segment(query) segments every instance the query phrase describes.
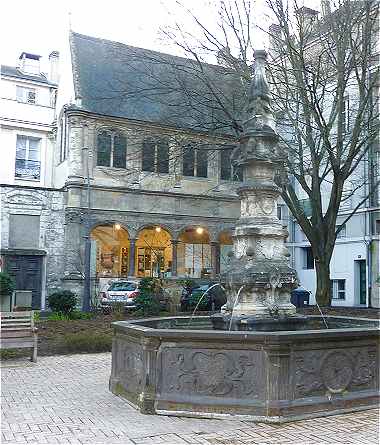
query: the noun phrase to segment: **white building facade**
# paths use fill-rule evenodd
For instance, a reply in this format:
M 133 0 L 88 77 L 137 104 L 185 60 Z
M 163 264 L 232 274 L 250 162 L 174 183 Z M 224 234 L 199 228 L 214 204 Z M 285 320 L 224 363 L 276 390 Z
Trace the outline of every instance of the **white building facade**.
M 59 230 L 63 207 L 63 191 L 53 188 L 53 174 L 55 138 L 55 107 L 58 84 L 58 73 L 59 53 L 53 52 L 49 55 L 50 69 L 49 75 L 41 74 L 40 69 L 40 56 L 23 52 L 20 57 L 16 66 L 1 66 L 0 97 L 0 147 L 1 151 L 0 180 L 1 210 L 0 241 L 1 269 L 10 273 L 16 284 L 16 289 L 32 291 L 33 308 L 44 308 L 47 290 L 47 274 L 54 278 L 54 270 L 57 266 L 58 253 L 63 234 Z

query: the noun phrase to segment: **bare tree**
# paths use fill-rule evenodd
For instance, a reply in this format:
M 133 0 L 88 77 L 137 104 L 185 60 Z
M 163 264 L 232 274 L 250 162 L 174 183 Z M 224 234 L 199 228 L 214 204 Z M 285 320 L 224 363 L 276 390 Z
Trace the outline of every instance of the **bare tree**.
M 320 305 L 330 305 L 330 263 L 337 235 L 347 222 L 375 191 L 378 182 L 370 180 L 376 175 L 372 152 L 379 132 L 378 102 L 375 93 L 378 82 L 378 67 L 374 58 L 376 41 L 375 32 L 378 25 L 378 1 L 353 2 L 348 0 L 324 1 L 325 16 L 319 21 L 311 10 L 280 0 L 268 0 L 269 5 L 280 26 L 272 36 L 274 42 L 273 61 L 270 67 L 272 87 L 276 110 L 282 121 L 282 139 L 287 150 L 286 174 L 278 178 L 282 191 L 282 197 L 310 242 L 314 257 L 317 279 L 316 298 Z M 337 226 L 337 219 L 340 208 L 349 200 L 351 205 L 343 220 Z M 300 201 L 300 195 L 307 199 Z
M 277 23 L 268 30 L 272 48 L 269 72 L 273 98 L 273 106 L 278 116 L 280 136 L 284 150 L 284 168 L 277 180 L 282 190 L 282 197 L 310 242 L 314 257 L 317 279 L 316 299 L 322 306 L 331 305 L 330 284 L 330 263 L 337 235 L 348 221 L 373 195 L 377 186 L 373 153 L 379 130 L 378 102 L 376 95 L 379 80 L 378 61 L 374 57 L 378 34 L 378 1 L 355 2 L 348 0 L 323 0 L 324 15 L 320 17 L 312 10 L 301 6 L 292 0 L 266 0 L 270 11 Z M 198 63 L 199 77 L 202 78 L 202 58 L 197 54 L 214 53 L 217 60 L 226 68 L 235 72 L 241 88 L 247 88 L 247 74 L 252 63 L 250 59 L 253 33 L 251 27 L 254 20 L 254 8 L 249 0 L 232 0 L 219 2 L 217 27 L 212 30 L 206 28 L 200 19 L 190 12 L 195 25 L 199 27 L 201 37 L 195 38 L 193 34 L 186 33 L 178 23 L 175 27 L 178 33 L 166 31 L 166 35 L 190 57 Z M 337 226 L 338 211 L 350 200 L 351 205 L 342 222 Z M 242 114 L 231 121 L 231 126 L 238 135 L 241 131 L 240 121 Z M 227 120 L 231 114 L 221 105 L 220 110 Z M 218 94 L 215 89 L 210 88 L 211 93 Z
M 266 0 L 271 17 L 278 23 L 266 30 L 271 42 L 269 76 L 272 88 L 273 107 L 278 116 L 280 136 L 284 150 L 284 167 L 277 180 L 282 190 L 282 197 L 310 242 L 314 256 L 317 278 L 316 298 L 320 305 L 330 305 L 330 263 L 337 235 L 344 225 L 373 194 L 377 185 L 374 175 L 364 174 L 375 167 L 372 156 L 379 129 L 378 103 L 375 94 L 378 87 L 378 61 L 374 58 L 378 27 L 378 0 L 357 1 L 345 0 L 323 0 L 324 15 L 320 17 L 310 9 L 300 6 L 296 0 Z M 253 63 L 252 58 L 255 32 L 262 26 L 257 22 L 255 4 L 249 0 L 214 0 L 216 18 L 212 27 L 206 25 L 200 16 L 178 3 L 192 20 L 191 31 L 178 21 L 162 31 L 164 38 L 183 52 L 184 58 L 130 48 L 122 64 L 141 74 L 126 89 L 123 83 L 124 75 L 120 71 L 119 88 L 112 92 L 123 100 L 143 100 L 160 107 L 161 123 L 193 130 L 210 135 L 226 135 L 230 141 L 234 136 L 236 143 L 243 130 L 242 124 Z M 350 199 L 353 204 L 342 222 L 337 226 L 337 218 L 342 205 Z M 182 156 L 183 150 L 170 156 Z M 121 57 L 116 47 L 114 57 Z

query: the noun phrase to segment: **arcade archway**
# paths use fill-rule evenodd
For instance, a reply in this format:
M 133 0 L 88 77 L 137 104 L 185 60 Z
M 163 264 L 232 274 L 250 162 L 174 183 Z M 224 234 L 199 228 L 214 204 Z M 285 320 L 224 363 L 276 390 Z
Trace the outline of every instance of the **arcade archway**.
M 136 242 L 136 265 L 135 269 L 137 277 L 167 277 L 171 276 L 172 270 L 172 246 L 170 233 L 161 226 L 153 226 L 151 227 L 146 227 L 139 232 Z
M 130 243 L 127 230 L 117 223 L 113 223 L 96 226 L 91 232 L 91 264 L 92 272 L 96 272 L 96 277 L 111 277 L 115 278 L 128 276 L 129 268 L 129 259 Z
M 212 265 L 211 252 L 210 237 L 208 231 L 200 226 L 198 227 L 190 227 L 183 230 L 178 239 L 178 259 L 177 261 L 178 275 L 196 278 L 212 278 Z

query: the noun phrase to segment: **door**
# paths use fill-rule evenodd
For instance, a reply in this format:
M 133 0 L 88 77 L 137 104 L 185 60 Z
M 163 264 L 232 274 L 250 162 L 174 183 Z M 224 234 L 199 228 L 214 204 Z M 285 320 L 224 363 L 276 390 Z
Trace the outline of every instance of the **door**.
M 11 255 L 6 257 L 5 267 L 10 276 L 14 279 L 16 286 L 16 290 L 32 290 L 32 309 L 40 309 L 41 305 L 41 294 L 42 272 L 42 256 L 24 255 Z
M 355 260 L 355 285 L 357 293 L 356 301 L 361 305 L 366 305 L 366 292 L 367 288 L 366 271 L 366 260 Z

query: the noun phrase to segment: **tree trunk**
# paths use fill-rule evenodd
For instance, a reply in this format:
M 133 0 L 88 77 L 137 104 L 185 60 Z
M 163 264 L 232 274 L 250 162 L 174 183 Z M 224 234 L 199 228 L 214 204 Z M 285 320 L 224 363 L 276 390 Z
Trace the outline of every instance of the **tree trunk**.
M 317 285 L 315 298 L 320 307 L 330 307 L 331 305 L 330 277 L 330 263 L 326 262 L 316 261 L 315 264 Z

